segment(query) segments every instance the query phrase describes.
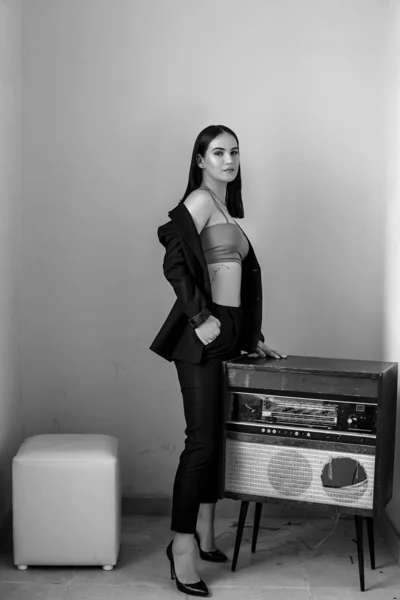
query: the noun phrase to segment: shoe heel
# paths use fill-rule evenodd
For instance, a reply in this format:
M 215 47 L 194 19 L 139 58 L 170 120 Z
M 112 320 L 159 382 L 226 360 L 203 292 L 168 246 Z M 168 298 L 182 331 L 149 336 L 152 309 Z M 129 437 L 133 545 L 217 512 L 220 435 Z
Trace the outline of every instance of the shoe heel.
M 167 548 L 166 551 L 166 553 L 170 563 L 170 570 L 171 580 L 175 580 L 175 572 L 173 559 L 172 548 L 172 541 Z
M 218 549 L 213 550 L 208 552 L 201 549 L 200 543 L 200 539 L 197 530 L 194 534 L 194 538 L 197 544 L 199 551 L 200 558 L 206 561 L 213 562 L 224 562 L 228 560 L 228 557 Z
M 181 583 L 177 577 L 175 571 L 173 554 L 172 549 L 172 540 L 166 549 L 166 553 L 170 563 L 171 577 L 172 580 L 175 580 L 176 586 L 179 591 L 188 595 L 198 596 L 205 597 L 209 596 L 209 591 L 204 581 L 200 579 L 198 582 L 186 584 Z

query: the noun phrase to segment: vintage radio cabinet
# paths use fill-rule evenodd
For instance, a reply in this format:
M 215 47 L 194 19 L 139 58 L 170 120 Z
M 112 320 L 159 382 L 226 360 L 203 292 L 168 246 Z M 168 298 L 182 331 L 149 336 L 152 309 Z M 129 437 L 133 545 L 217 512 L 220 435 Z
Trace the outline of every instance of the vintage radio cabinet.
M 360 587 L 364 590 L 364 576 L 362 546 L 362 518 L 367 520 L 372 568 L 374 568 L 373 519 L 379 509 L 385 506 L 392 497 L 397 396 L 397 363 L 291 356 L 286 359 L 273 359 L 253 358 L 245 356 L 223 363 L 224 375 L 225 415 L 224 424 L 223 496 L 242 501 L 232 569 L 235 571 L 243 528 L 249 502 L 256 501 L 252 550 L 255 551 L 259 524 L 263 502 L 304 502 L 317 506 L 322 504 L 332 506 L 339 512 L 355 515 L 360 573 Z

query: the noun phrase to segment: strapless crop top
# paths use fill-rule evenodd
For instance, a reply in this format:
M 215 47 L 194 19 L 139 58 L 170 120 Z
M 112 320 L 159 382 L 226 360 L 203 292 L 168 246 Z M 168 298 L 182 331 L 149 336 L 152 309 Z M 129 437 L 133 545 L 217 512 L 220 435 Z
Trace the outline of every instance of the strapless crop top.
M 205 227 L 201 232 L 200 237 L 207 264 L 222 262 L 237 262 L 241 264 L 242 260 L 247 256 L 249 249 L 248 241 L 239 226 L 235 223 L 226 222 Z

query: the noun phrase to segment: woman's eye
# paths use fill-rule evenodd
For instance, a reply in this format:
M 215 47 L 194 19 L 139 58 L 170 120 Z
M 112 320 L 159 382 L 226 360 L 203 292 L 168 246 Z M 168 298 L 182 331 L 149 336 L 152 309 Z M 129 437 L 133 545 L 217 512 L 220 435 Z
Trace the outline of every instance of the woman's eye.
M 235 150 L 233 151 L 232 152 L 233 155 L 238 155 L 239 153 L 239 151 Z

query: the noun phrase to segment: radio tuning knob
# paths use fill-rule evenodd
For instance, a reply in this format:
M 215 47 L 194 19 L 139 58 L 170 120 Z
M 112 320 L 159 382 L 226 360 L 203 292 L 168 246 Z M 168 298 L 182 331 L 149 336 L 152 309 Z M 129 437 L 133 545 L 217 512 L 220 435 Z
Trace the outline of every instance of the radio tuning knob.
M 299 433 L 297 430 L 295 433 L 295 436 L 298 436 L 299 434 Z

